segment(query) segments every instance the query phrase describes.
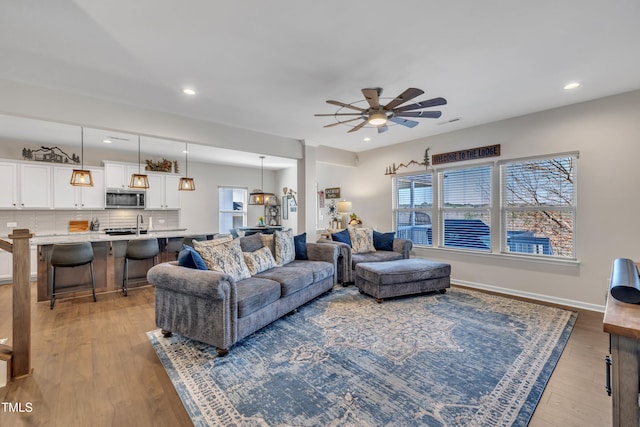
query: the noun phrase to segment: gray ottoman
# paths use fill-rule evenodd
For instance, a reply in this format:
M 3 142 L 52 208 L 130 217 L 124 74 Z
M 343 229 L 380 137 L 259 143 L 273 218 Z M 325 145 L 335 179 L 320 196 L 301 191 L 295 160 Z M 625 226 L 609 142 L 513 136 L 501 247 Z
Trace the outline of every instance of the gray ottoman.
M 415 294 L 437 290 L 444 294 L 450 286 L 450 276 L 451 266 L 448 264 L 420 258 L 413 258 L 382 262 L 364 262 L 356 265 L 355 283 L 361 292 L 373 296 L 379 304 L 385 298 Z

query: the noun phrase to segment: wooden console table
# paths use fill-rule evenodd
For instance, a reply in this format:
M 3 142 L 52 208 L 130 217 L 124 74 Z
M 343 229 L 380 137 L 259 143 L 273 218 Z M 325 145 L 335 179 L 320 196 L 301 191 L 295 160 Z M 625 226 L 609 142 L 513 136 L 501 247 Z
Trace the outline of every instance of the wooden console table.
M 604 321 L 603 330 L 610 334 L 610 352 L 612 357 L 611 370 L 611 390 L 613 410 L 613 426 L 638 426 L 640 418 L 640 409 L 638 404 L 640 388 L 640 305 L 625 303 L 614 299 L 609 292 L 607 300 Z

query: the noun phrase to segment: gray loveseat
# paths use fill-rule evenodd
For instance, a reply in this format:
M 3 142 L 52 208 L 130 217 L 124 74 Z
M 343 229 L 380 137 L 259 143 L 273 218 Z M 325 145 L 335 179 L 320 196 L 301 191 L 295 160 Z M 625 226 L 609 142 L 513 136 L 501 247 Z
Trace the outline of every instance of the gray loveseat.
M 306 243 L 308 260 L 296 260 L 282 266 L 272 268 L 236 282 L 231 276 L 217 271 L 193 269 L 179 266 L 175 261 L 156 265 L 148 271 L 147 279 L 155 288 L 155 309 L 156 325 L 167 335 L 176 333 L 217 347 L 219 355 L 224 356 L 233 344 L 318 296 L 332 289 L 337 280 L 335 275 L 338 251 L 336 246 L 313 243 Z
M 413 245 L 410 240 L 394 238 L 393 243 L 393 251 L 383 250 L 376 250 L 375 252 L 361 253 L 353 253 L 351 248 L 348 244 L 323 238 L 318 240 L 318 243 L 335 245 L 339 248 L 339 256 L 337 270 L 337 281 L 345 285 L 353 284 L 355 280 L 355 271 L 357 263 L 366 262 L 374 262 L 389 261 L 401 259 L 409 259 Z

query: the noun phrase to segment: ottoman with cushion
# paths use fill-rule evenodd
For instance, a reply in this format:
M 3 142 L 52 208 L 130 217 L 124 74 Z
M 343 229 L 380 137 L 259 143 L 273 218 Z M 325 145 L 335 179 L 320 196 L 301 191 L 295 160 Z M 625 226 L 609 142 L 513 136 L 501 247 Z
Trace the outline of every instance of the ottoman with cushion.
M 375 297 L 377 302 L 381 302 L 386 298 L 415 294 L 437 290 L 444 294 L 450 286 L 450 276 L 451 266 L 448 264 L 420 258 L 414 258 L 379 262 L 364 262 L 356 265 L 355 283 L 361 292 Z

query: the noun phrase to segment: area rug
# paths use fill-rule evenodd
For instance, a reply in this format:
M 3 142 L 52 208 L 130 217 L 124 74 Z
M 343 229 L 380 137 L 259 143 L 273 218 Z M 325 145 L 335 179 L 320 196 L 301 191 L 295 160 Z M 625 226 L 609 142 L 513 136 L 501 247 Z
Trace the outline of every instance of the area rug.
M 158 329 L 147 334 L 196 427 L 231 425 L 239 426 L 526 426 L 529 421 L 573 328 L 577 313 L 454 287 L 445 294 L 436 293 L 387 300 L 379 304 L 353 287 L 338 287 L 334 290 L 235 344 L 226 357 L 218 358 L 214 347 L 176 335 L 165 339 Z

